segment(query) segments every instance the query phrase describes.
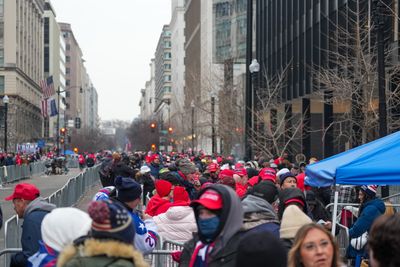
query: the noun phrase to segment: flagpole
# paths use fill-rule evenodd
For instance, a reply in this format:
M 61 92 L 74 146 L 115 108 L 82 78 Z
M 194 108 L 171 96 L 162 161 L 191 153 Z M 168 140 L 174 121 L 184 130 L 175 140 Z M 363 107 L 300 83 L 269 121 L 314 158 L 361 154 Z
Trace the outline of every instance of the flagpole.
M 60 112 L 59 113 L 60 101 L 60 88 L 58 85 L 57 94 L 57 98 L 58 96 L 57 102 L 58 100 L 57 109 L 57 117 L 56 134 L 57 138 L 56 139 L 57 152 L 57 156 L 58 158 L 60 154 L 59 149 L 60 149 L 59 142 L 60 137 L 59 128 Z

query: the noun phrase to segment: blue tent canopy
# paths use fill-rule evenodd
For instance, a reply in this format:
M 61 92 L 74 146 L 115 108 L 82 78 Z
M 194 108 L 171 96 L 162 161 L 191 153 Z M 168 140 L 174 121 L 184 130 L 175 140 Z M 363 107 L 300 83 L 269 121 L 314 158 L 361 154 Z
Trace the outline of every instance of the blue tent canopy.
M 74 155 L 75 153 L 71 150 L 65 150 L 65 153 L 63 154 L 68 155 Z
M 314 164 L 307 166 L 306 171 L 306 184 L 315 187 L 323 187 L 332 185 L 333 183 L 340 184 L 349 184 L 353 185 L 372 184 L 383 185 L 400 184 L 400 131 L 387 136 L 331 157 Z

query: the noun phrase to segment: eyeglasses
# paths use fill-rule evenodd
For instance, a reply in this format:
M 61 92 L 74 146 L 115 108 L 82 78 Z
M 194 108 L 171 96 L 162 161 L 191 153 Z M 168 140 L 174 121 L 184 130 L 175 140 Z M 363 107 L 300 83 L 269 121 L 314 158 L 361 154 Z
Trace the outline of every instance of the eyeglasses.
M 305 244 L 302 246 L 305 250 L 309 251 L 313 251 L 317 250 L 318 246 L 319 247 L 323 249 L 326 249 L 330 244 L 331 243 L 327 240 L 323 240 L 318 244 L 314 242 L 310 242 Z

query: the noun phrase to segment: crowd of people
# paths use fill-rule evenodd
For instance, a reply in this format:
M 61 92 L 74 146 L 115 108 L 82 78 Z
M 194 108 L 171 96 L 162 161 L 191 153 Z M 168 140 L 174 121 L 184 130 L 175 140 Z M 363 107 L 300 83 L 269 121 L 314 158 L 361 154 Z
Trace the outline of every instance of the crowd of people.
M 159 242 L 167 240 L 183 244 L 183 250 L 171 252 L 171 257 L 181 266 L 197 267 L 216 266 L 332 267 L 359 266 L 368 262 L 372 267 L 399 266 L 400 257 L 396 250 L 400 248 L 400 214 L 388 214 L 385 204 L 377 195 L 377 185 L 345 186 L 339 188 L 341 201 L 348 203 L 358 201 L 360 205 L 358 209 L 344 209 L 340 221 L 332 221 L 332 212 L 324 207 L 331 202 L 332 188 L 313 188 L 307 185 L 305 167 L 317 161 L 314 157 L 307 162 L 290 163 L 287 153 L 275 159 L 260 158 L 246 162 L 229 157 L 202 155 L 148 153 L 126 154 L 103 152 L 99 174 L 103 188 L 93 196 L 86 212 L 73 208 L 58 208 L 44 201 L 36 187 L 26 183 L 16 185 L 14 192 L 7 200 L 12 200 L 17 214 L 24 219 L 21 242 L 23 251 L 12 256 L 11 266 L 148 266 L 144 256 L 151 254 Z M 331 233 L 332 226 L 337 223 L 346 224 L 349 228 L 350 243 L 346 255 L 340 255 L 335 238 Z M 392 249 L 387 251 L 383 246 Z

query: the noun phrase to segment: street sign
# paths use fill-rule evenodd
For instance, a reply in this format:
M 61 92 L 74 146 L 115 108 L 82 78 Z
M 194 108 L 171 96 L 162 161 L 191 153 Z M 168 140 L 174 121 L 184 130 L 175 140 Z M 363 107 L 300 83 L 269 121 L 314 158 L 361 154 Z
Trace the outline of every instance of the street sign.
M 74 120 L 72 119 L 70 120 L 68 120 L 67 127 L 71 128 L 74 127 Z

